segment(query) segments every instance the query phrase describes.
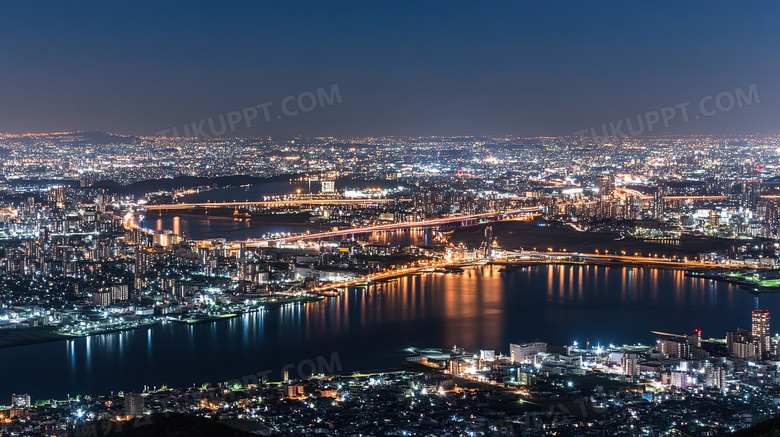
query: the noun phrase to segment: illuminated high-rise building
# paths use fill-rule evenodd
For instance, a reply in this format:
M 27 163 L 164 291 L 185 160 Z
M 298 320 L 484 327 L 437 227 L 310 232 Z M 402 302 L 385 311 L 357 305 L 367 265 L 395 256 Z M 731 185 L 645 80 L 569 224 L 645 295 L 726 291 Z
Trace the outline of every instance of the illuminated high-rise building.
M 609 199 L 613 198 L 614 194 L 615 186 L 615 180 L 614 175 L 604 175 L 597 178 L 596 183 L 600 195 L 602 200 Z
M 744 208 L 755 209 L 759 200 L 761 199 L 760 195 L 761 187 L 761 181 L 757 180 L 751 180 L 742 182 L 742 205 Z
M 654 193 L 653 198 L 652 205 L 653 217 L 657 220 L 663 220 L 664 202 L 664 186 L 665 185 L 661 184 Z
M 689 343 L 696 347 L 701 347 L 701 340 L 702 332 L 699 328 L 694 330 L 694 335 L 690 336 L 689 337 Z
M 621 368 L 622 374 L 627 376 L 636 377 L 640 375 L 639 364 L 639 356 L 636 354 L 625 353 L 621 358 Z
M 145 394 L 140 394 L 135 393 L 131 394 L 125 394 L 125 412 L 126 416 L 131 417 L 137 417 L 143 415 L 145 406 Z
M 769 354 L 771 345 L 770 342 L 770 314 L 768 310 L 752 310 L 752 336 L 756 349 L 756 353 L 759 357 L 764 358 Z

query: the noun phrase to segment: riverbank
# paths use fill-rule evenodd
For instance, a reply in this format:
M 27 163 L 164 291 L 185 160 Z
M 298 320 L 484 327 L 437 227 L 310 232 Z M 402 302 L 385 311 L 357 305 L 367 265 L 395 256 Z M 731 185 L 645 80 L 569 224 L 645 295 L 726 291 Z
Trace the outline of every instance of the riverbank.
M 79 332 L 67 333 L 59 332 L 59 327 L 49 326 L 24 328 L 0 329 L 0 348 L 5 348 L 64 340 L 70 340 L 98 335 L 108 334 L 149 327 L 159 323 L 163 320 L 154 319 L 138 323 L 132 326 L 128 326 L 95 330 L 90 332 Z
M 63 340 L 70 338 L 63 334 L 56 332 L 56 328 L 52 327 L 31 327 L 29 328 L 17 328 L 0 330 L 0 348 L 5 348 L 28 345 L 47 342 Z
M 0 330 L 0 348 L 5 348 L 106 334 L 147 327 L 165 321 L 175 322 L 189 325 L 213 323 L 238 317 L 247 312 L 251 312 L 277 309 L 289 305 L 304 305 L 323 301 L 329 297 L 341 296 L 346 289 L 353 288 L 370 287 L 374 285 L 395 281 L 402 277 L 432 273 L 446 274 L 463 272 L 466 267 L 473 266 L 475 263 L 453 263 L 430 267 L 422 267 L 359 278 L 349 281 L 331 284 L 308 291 L 303 295 L 283 296 L 264 300 L 244 309 L 232 309 L 225 313 L 203 317 L 194 317 L 190 319 L 176 319 L 172 317 L 155 317 L 153 321 L 137 325 L 83 333 L 62 334 L 54 327 L 23 328 Z M 535 266 L 560 264 L 576 266 L 591 265 L 605 267 L 628 268 L 686 271 L 686 276 L 708 279 L 729 283 L 754 291 L 755 284 L 730 276 L 718 275 L 719 270 L 710 270 L 706 271 L 684 265 L 675 265 L 670 262 L 630 262 L 607 259 L 599 260 L 594 259 L 580 260 L 552 260 L 510 261 L 493 261 L 483 264 L 499 267 L 499 271 L 510 272 Z M 780 292 L 780 286 L 759 288 L 760 292 Z
M 574 340 L 604 345 L 640 341 L 646 344 L 657 340 L 652 330 L 685 333 L 701 328 L 704 338 L 749 324 L 755 298 L 738 287 L 685 277 L 683 271 L 553 265 L 532 267 L 515 273 L 499 273 L 500 266 L 469 268 L 460 274 L 439 273 L 410 276 L 363 290 L 350 288 L 336 298 L 311 305 L 290 305 L 277 310 L 251 312 L 222 322 L 191 325 L 168 323 L 141 330 L 58 343 L 51 342 L 3 350 L 7 373 L 0 381 L 0 395 L 29 392 L 36 398 L 60 396 L 69 393 L 138 392 L 147 384 L 185 387 L 200 381 L 223 381 L 269 368 L 277 378 L 285 366 L 321 356 L 329 360 L 336 351 L 344 371 L 393 367 L 404 360 L 408 346 L 430 344 L 480 349 L 506 350 L 509 343 L 538 340 L 541 325 L 550 344 L 569 344 Z M 761 306 L 775 313 L 780 305 L 779 294 L 762 296 Z M 19 385 L 20 377 L 31 382 Z
M 643 268 L 667 270 L 690 271 L 702 270 L 705 267 L 696 267 L 676 262 L 660 260 L 656 261 L 650 260 L 634 261 L 622 260 L 618 258 L 608 259 L 609 258 L 597 259 L 587 258 L 589 259 L 559 259 L 539 260 L 517 261 L 490 261 L 490 265 L 504 266 L 505 271 L 513 271 L 524 268 L 542 265 L 570 265 L 587 266 L 585 265 L 625 268 Z M 747 267 L 741 266 L 733 266 L 732 269 L 744 269 Z
M 772 270 L 743 269 L 743 271 L 735 272 L 731 271 L 727 272 L 715 270 L 713 271 L 690 271 L 685 275 L 687 276 L 705 279 L 737 285 L 741 288 L 754 293 L 780 293 L 780 271 Z
M 161 323 L 162 319 L 148 318 L 135 323 L 114 327 L 108 327 L 104 329 L 99 328 L 88 332 L 80 332 L 59 333 L 67 339 L 72 339 L 107 334 L 132 330 L 148 327 Z
M 60 327 L 50 326 L 23 328 L 0 329 L 0 348 L 7 348 L 41 343 L 75 339 L 146 328 L 165 322 L 171 322 L 192 325 L 210 323 L 227 320 L 238 317 L 247 312 L 277 309 L 286 305 L 305 304 L 325 300 L 326 295 L 316 295 L 314 296 L 290 296 L 278 297 L 260 304 L 255 307 L 204 317 L 194 317 L 181 319 L 172 317 L 160 316 L 155 316 L 137 323 L 118 327 L 111 327 L 104 329 L 97 329 L 87 332 L 59 332 Z
M 587 254 L 599 253 L 622 254 L 635 254 L 643 256 L 658 256 L 670 258 L 681 258 L 694 259 L 702 253 L 725 252 L 733 251 L 735 246 L 748 244 L 752 241 L 683 234 L 666 240 L 655 240 L 629 236 L 619 232 L 594 232 L 580 231 L 570 226 L 553 221 L 537 219 L 533 221 L 524 221 L 504 220 L 491 223 L 493 236 L 501 248 L 509 250 L 542 251 L 549 250 L 560 252 Z M 485 237 L 484 229 L 487 224 L 479 224 L 456 228 L 450 235 L 450 241 L 456 246 L 462 243 L 467 247 L 479 247 Z

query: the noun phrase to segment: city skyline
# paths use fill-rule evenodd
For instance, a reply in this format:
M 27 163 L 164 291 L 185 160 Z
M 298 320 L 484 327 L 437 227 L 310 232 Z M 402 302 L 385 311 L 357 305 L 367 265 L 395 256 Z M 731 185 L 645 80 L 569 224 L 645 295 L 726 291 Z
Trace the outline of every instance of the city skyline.
M 51 437 L 194 435 L 222 436 L 385 435 L 400 437 L 439 435 L 496 436 L 767 437 L 780 432 L 780 324 L 780 232 L 780 59 L 777 55 L 779 4 L 696 0 L 682 3 L 460 1 L 229 1 L 33 2 L 0 3 L 0 436 Z

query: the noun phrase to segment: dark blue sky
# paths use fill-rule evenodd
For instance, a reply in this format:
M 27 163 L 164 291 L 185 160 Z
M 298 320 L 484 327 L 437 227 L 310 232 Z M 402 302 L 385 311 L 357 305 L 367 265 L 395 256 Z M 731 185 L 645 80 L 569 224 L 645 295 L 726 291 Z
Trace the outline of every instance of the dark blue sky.
M 24 2 L 0 3 L 0 132 L 99 130 L 130 134 L 147 134 L 270 101 L 273 120 L 236 131 L 236 135 L 312 136 L 405 135 L 562 135 L 690 100 L 694 109 L 702 97 L 756 85 L 761 102 L 683 124 L 679 117 L 656 134 L 776 134 L 780 103 L 780 4 L 765 2 L 397 2 L 85 2 Z M 283 98 L 337 84 L 343 102 L 276 120 Z

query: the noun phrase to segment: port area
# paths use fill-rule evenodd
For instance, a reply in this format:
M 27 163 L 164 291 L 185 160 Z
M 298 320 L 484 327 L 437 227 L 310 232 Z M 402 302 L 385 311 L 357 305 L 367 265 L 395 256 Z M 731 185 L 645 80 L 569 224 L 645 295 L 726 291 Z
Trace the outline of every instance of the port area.
M 780 292 L 780 270 L 743 269 L 737 270 L 711 269 L 705 270 L 689 270 L 685 276 L 705 279 L 737 285 L 741 288 L 756 293 L 776 293 Z

